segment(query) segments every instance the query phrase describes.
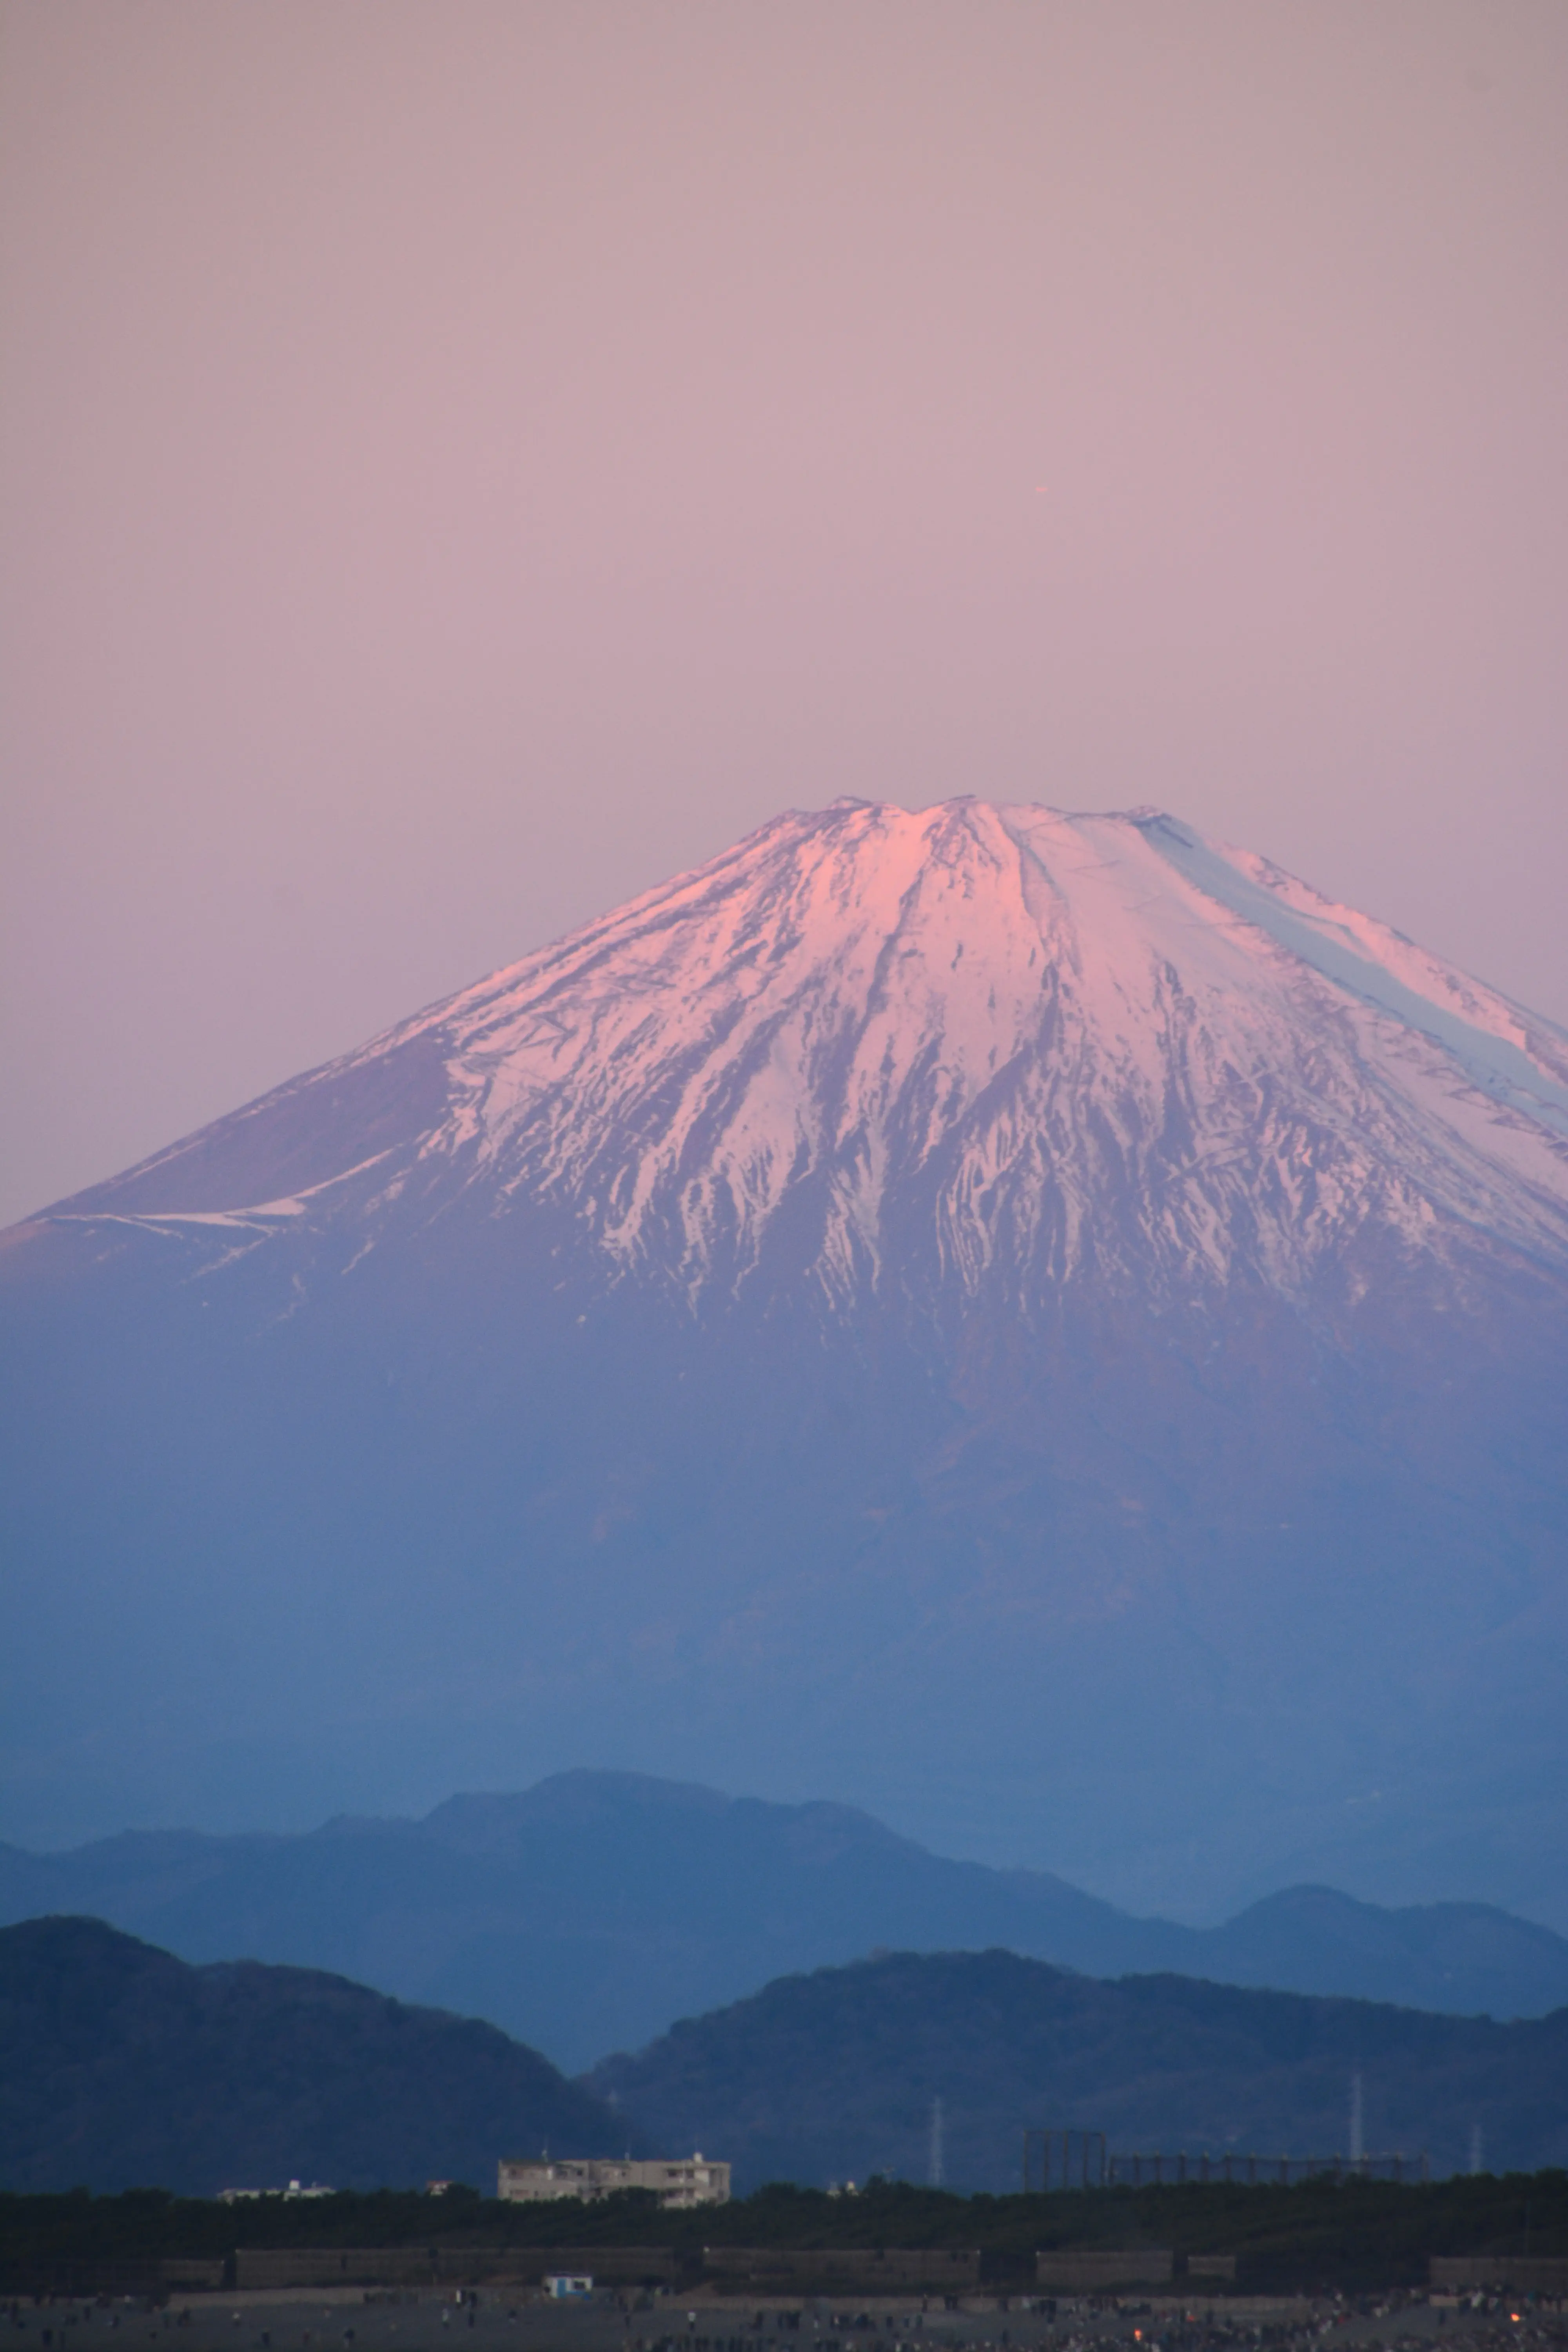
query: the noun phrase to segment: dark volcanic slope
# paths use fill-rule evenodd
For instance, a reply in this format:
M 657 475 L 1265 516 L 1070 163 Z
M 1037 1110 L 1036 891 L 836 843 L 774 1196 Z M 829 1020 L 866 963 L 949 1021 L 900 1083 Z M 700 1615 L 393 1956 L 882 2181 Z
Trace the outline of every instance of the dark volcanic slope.
M 0 1238 L 0 1531 L 8 1615 L 0 1657 L 0 1823 L 43 1844 L 191 1816 L 252 1824 L 521 1781 L 584 1756 L 779 1792 L 832 1790 L 965 1852 L 1048 1864 L 1138 1908 L 1230 1908 L 1291 1880 L 1324 1880 L 1384 1899 L 1560 1906 L 1568 1790 L 1568 1038 L 1384 926 L 1152 810 L 1094 816 L 963 801 L 914 814 L 869 803 L 786 814 L 731 851 Z
M 742 2187 L 782 2177 L 816 2185 L 879 2171 L 918 2179 L 925 2176 L 932 2100 L 943 2099 L 948 2183 L 999 2190 L 1017 2183 L 1021 2131 L 1028 2125 L 1104 2129 L 1115 2149 L 1330 2153 L 1345 2148 L 1351 2075 L 1363 2074 L 1367 2147 L 1428 2152 L 1437 2170 L 1460 2169 L 1479 2124 L 1488 2164 L 1497 2169 L 1562 2165 L 1568 2158 L 1568 2009 L 1542 2021 L 1504 2026 L 1373 2005 L 1239 1990 L 1166 1975 L 1100 1983 L 1003 1953 L 890 1958 L 781 1980 L 725 2011 L 681 2023 L 645 2052 L 604 2062 L 586 2080 L 678 2146 L 692 2141 L 731 2158 Z
M 783 1973 L 858 1958 L 872 1950 L 1012 1949 L 1101 1976 L 1152 1969 L 1463 2012 L 1535 2014 L 1568 2002 L 1568 1943 L 1548 1930 L 1478 1905 L 1393 1911 L 1313 1886 L 1285 1890 L 1210 1931 L 1130 1916 L 1047 1874 L 945 1860 L 847 1806 L 769 1804 L 632 1774 L 560 1774 L 521 1795 L 455 1797 L 420 1822 L 339 1820 L 306 1836 L 212 1838 L 191 1832 L 128 1834 L 64 1854 L 31 1854 L 0 1847 L 0 1922 L 46 1912 L 89 1912 L 197 1961 L 242 1956 L 332 1969 L 392 1993 L 488 2018 L 575 2071 L 614 2049 L 641 2046 L 679 2018 L 740 1999 Z
M 207 2196 L 226 2186 L 284 2186 L 291 2178 L 342 2187 L 421 2186 L 431 2177 L 461 2179 L 491 2191 L 499 2157 L 552 2145 L 558 2152 L 615 2152 L 627 2145 L 628 2126 L 536 2054 L 483 2023 L 402 2004 L 325 1973 L 245 1963 L 193 1968 L 91 1919 L 54 1916 L 0 1930 L 0 2186 L 14 2190 L 153 2187 Z

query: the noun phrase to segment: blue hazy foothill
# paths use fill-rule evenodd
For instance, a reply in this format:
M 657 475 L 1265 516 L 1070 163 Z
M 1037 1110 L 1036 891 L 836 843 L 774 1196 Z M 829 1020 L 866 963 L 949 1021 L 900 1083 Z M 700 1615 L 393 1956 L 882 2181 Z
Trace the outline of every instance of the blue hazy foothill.
M 1547 1929 L 1477 1904 L 1388 1910 L 1319 1887 L 1288 1888 L 1212 1930 L 1130 1916 L 1046 1874 L 995 1870 L 936 1855 L 855 1809 L 828 1803 L 784 1806 L 632 1774 L 580 1771 L 555 1776 L 522 1794 L 457 1796 L 420 1821 L 338 1820 L 308 1835 L 218 1838 L 190 1832 L 130 1833 L 58 1855 L 0 1848 L 0 1922 L 49 1911 L 90 1912 L 196 1961 L 246 1957 L 334 1970 L 402 1997 L 486 2017 L 574 2071 L 659 2035 L 677 2019 L 732 2002 L 782 1974 L 858 1959 L 875 1950 L 973 1951 L 997 1946 L 1100 1977 L 1152 1970 L 1505 2019 L 1568 2006 L 1568 1942 Z
M 497 2158 L 548 2147 L 560 2156 L 704 2149 L 731 2161 L 742 2191 L 779 2178 L 815 2187 L 873 2173 L 924 2178 L 933 2102 L 942 2101 L 946 2180 L 958 2189 L 1013 2189 L 1026 2126 L 1103 2129 L 1116 2149 L 1325 2157 L 1344 2148 L 1349 2080 L 1361 2075 L 1368 2147 L 1426 2153 L 1440 2173 L 1463 2169 L 1481 2137 L 1491 2169 L 1560 2168 L 1568 2155 L 1568 2011 L 1510 2024 L 1151 1976 L 1105 1983 L 1003 1952 L 889 1956 L 777 1979 L 743 2002 L 682 2023 L 637 2054 L 608 2058 L 574 2084 L 534 2052 L 475 2021 L 401 2003 L 327 1973 L 235 1960 L 195 1968 L 91 1918 L 47 1917 L 0 1929 L 0 2191 L 159 2187 L 196 2195 L 313 2179 L 336 2188 L 416 2188 L 434 2176 L 491 2190 Z
M 231 1960 L 197 1969 L 89 1917 L 44 1917 L 0 1930 L 0 2188 L 14 2191 L 153 2187 L 209 2198 L 226 2188 L 280 2188 L 292 2179 L 367 2189 L 445 2177 L 492 2184 L 498 2155 L 584 2143 L 624 2146 L 636 2132 L 538 2054 L 480 2021 L 408 2006 L 325 1972 Z
M 1437 2173 L 1462 2171 L 1479 2144 L 1496 2171 L 1562 2168 L 1568 2159 L 1568 2011 L 1509 2025 L 1358 2002 L 1226 1987 L 1162 1974 L 1100 1982 L 1004 1952 L 887 1957 L 778 1981 L 731 2009 L 681 2023 L 643 2053 L 599 2064 L 584 2081 L 658 2136 L 725 2149 L 744 2186 L 771 2179 L 925 2178 L 934 2101 L 942 2099 L 945 2178 L 996 2193 L 1020 2185 L 1022 2130 L 1027 2126 L 1103 2130 L 1113 2151 L 1327 2157 L 1346 2152 L 1350 2083 L 1360 2074 L 1366 2150 L 1404 2151 L 1407 2168 L 1423 2152 Z

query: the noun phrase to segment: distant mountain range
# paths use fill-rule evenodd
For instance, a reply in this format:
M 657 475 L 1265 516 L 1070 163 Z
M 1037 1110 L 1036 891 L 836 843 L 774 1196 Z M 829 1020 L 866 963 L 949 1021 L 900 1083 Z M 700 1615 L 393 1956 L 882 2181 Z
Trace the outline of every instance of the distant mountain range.
M 944 1860 L 848 1806 L 773 1804 L 641 1776 L 581 1771 L 556 1776 L 521 1794 L 455 1797 L 421 1821 L 338 1821 L 307 1835 L 212 1837 L 192 1832 L 132 1833 L 55 1855 L 0 1847 L 0 1922 L 51 1912 L 89 1912 L 195 1961 L 253 1959 L 332 1969 L 401 1997 L 488 2018 L 573 2071 L 654 2039 L 677 2019 L 734 2001 L 778 1976 L 862 1958 L 879 1948 L 917 1952 L 1005 1948 L 1100 1977 L 1152 1970 L 1508 2019 L 1568 2005 L 1568 1940 L 1479 1904 L 1387 1910 L 1318 1887 L 1289 1888 L 1211 1930 L 1130 1916 L 1047 1874 Z
M 135 1820 L 258 1824 L 523 1780 L 584 1754 L 784 1795 L 827 1786 L 959 1852 L 1050 1866 L 1129 1907 L 1219 1913 L 1303 1879 L 1401 1904 L 1461 1894 L 1568 1924 L 1568 1035 L 1358 910 L 1152 808 L 1097 814 L 964 798 L 915 813 L 871 800 L 784 813 L 736 846 L 0 1237 L 0 1822 L 25 1843 L 71 1843 Z
M 733 2162 L 742 2190 L 777 2178 L 817 2186 L 878 2172 L 924 2179 L 933 2100 L 943 2101 L 946 2180 L 958 2189 L 1013 2188 L 1026 2125 L 1103 2128 L 1118 2150 L 1327 2153 L 1344 2147 L 1352 2074 L 1362 2075 L 1368 2145 L 1428 2152 L 1439 2172 L 1466 2165 L 1476 2128 L 1490 2169 L 1568 2162 L 1568 2011 L 1510 2025 L 1152 1976 L 1102 1983 L 1006 1953 L 898 1955 L 777 1979 L 747 2000 L 683 2023 L 637 2054 L 605 2058 L 578 2084 L 485 2023 L 397 2002 L 331 1974 L 247 1962 L 193 1967 L 93 1919 L 50 1917 L 0 1929 L 0 2189 L 162 2187 L 195 2195 L 305 2180 L 363 2189 L 456 2178 L 490 2194 L 498 2157 L 547 2147 L 561 2155 L 701 2148 Z
M 1104 2129 L 1115 2151 L 1328 2154 L 1346 2149 L 1352 2076 L 1361 2075 L 1367 2148 L 1427 2152 L 1438 2173 L 1464 2168 L 1478 2128 L 1489 2169 L 1527 2169 L 1568 2164 L 1568 2011 L 1511 2025 L 1206 1984 L 1167 1975 L 1100 1983 L 1004 1952 L 889 1957 L 781 1980 L 732 2008 L 683 2023 L 640 2054 L 605 2061 L 586 2079 L 590 2086 L 669 2143 L 723 2150 L 743 2188 L 777 2177 L 814 2185 L 880 2174 L 925 2179 L 934 2101 L 942 2100 L 945 2179 L 953 2187 L 1000 2191 L 1019 2186 L 1022 2130 L 1027 2126 Z
M 0 1929 L 0 2188 L 15 2190 L 158 2187 L 208 2197 L 226 2187 L 284 2188 L 292 2179 L 337 2187 L 424 2186 L 430 2178 L 460 2179 L 493 2193 L 497 2158 L 551 2147 L 611 2152 L 639 2142 L 635 2128 L 537 2055 L 483 2023 L 402 2004 L 329 1974 L 239 1961 L 196 1969 L 94 1920 L 57 1916 Z

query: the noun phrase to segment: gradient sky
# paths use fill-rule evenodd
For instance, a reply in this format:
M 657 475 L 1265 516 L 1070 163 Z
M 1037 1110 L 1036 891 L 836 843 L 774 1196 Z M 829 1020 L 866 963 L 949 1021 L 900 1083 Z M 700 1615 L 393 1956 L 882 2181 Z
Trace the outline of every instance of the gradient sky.
M 917 804 L 960 791 L 1097 808 L 1152 801 L 1271 856 L 1568 1022 L 1568 10 L 1560 0 L 50 0 L 6 9 L 0 64 L 0 349 L 4 353 L 4 1218 L 88 1182 L 725 843 L 780 808 L 855 793 Z

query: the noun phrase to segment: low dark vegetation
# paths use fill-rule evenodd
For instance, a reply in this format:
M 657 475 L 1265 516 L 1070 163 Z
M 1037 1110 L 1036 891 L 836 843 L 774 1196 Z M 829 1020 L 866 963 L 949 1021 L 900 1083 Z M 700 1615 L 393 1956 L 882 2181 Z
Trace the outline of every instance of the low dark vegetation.
M 272 2246 L 653 2245 L 676 2249 L 698 2271 L 704 2245 L 980 2247 L 988 2281 L 1021 2289 L 1032 2280 L 1034 2251 L 1053 2245 L 1172 2246 L 1177 2253 L 1237 2252 L 1238 2290 L 1260 2292 L 1423 2284 L 1433 2253 L 1568 2254 L 1568 2172 L 1527 2175 L 1466 2177 L 1426 2185 L 1316 2180 L 1288 2188 L 1193 2185 L 1036 2196 L 967 2197 L 875 2180 L 857 2197 L 773 2185 L 724 2207 L 671 2214 L 645 2194 L 620 2195 L 597 2205 L 503 2206 L 463 2187 L 438 2197 L 387 2191 L 291 2202 L 275 2199 L 226 2205 L 146 2189 L 103 2197 L 0 2195 L 0 2293 L 152 2280 L 161 2259 L 226 2255 L 238 2248 Z

